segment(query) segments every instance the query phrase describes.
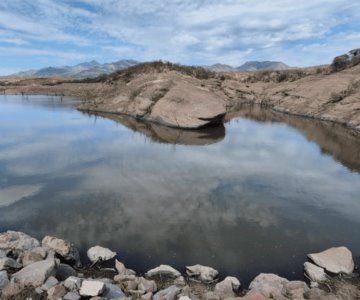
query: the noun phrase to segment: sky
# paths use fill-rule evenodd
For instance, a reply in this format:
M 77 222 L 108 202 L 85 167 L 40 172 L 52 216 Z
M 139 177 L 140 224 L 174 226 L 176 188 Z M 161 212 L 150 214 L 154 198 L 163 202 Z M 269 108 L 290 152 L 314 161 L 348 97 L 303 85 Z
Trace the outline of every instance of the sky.
M 101 63 L 116 61 L 122 59 L 134 59 L 140 61 L 163 60 L 185 64 L 198 65 L 221 63 L 238 66 L 249 60 L 271 60 L 282 61 L 292 66 L 310 66 L 330 63 L 334 56 L 345 53 L 354 48 L 360 48 L 360 1 L 336 0 L 206 0 L 38 0 L 0 0 L 0 76 L 24 70 L 53 66 L 73 65 L 87 61 L 96 60 Z

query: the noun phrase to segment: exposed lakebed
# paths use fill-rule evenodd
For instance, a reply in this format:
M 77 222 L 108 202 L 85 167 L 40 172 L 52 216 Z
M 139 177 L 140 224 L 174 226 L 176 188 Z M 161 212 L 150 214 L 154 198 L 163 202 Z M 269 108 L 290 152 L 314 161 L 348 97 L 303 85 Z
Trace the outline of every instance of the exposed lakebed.
M 290 117 L 258 108 L 245 108 L 238 113 L 238 117 L 221 127 L 198 131 L 183 131 L 139 122 L 131 118 L 111 115 L 103 116 L 89 116 L 74 109 L 77 102 L 69 98 L 37 96 L 0 96 L 0 232 L 7 230 L 19 230 L 40 238 L 48 234 L 73 241 L 82 252 L 97 244 L 113 249 L 127 266 L 141 272 L 163 263 L 169 264 L 181 270 L 184 266 L 198 263 L 216 268 L 224 275 L 236 275 L 244 284 L 261 272 L 272 272 L 288 278 L 302 278 L 303 269 L 306 253 L 321 251 L 329 247 L 343 245 L 349 247 L 356 258 L 360 253 L 360 241 L 358 235 L 360 227 L 360 138 L 350 134 L 348 130 L 338 126 L 301 118 Z

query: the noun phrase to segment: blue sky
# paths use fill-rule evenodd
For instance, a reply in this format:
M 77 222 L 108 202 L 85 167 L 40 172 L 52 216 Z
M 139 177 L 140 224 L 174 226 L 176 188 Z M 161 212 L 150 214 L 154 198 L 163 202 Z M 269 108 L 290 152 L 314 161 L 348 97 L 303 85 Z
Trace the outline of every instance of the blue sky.
M 141 61 L 160 59 L 187 64 L 204 64 L 223 63 L 237 66 L 249 60 L 279 60 L 293 66 L 305 66 L 329 63 L 333 57 L 360 46 L 360 1 L 330 0 L 270 0 L 147 0 L 0 0 L 0 76 L 22 70 L 52 66 L 71 65 L 95 59 L 100 62 L 110 62 L 122 59 L 135 59 Z

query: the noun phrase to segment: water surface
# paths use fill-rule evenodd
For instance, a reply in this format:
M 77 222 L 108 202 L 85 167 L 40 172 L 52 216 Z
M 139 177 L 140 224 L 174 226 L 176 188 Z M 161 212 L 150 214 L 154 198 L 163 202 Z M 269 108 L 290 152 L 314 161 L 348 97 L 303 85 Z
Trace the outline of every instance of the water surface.
M 198 263 L 215 267 L 223 275 L 235 275 L 245 284 L 260 272 L 273 272 L 291 278 L 302 278 L 302 265 L 306 258 L 306 253 L 323 250 L 328 247 L 343 245 L 348 246 L 356 257 L 360 255 L 359 231 L 360 227 L 360 139 L 341 127 L 300 118 L 294 118 L 257 108 L 245 108 L 223 127 L 196 132 L 171 129 L 119 116 L 89 116 L 73 109 L 76 101 L 69 98 L 37 96 L 0 96 L 0 231 L 19 230 L 40 238 L 48 234 L 73 241 L 83 253 L 91 246 L 99 244 L 117 251 L 119 258 L 128 266 L 141 272 L 165 262 L 183 271 L 185 265 Z

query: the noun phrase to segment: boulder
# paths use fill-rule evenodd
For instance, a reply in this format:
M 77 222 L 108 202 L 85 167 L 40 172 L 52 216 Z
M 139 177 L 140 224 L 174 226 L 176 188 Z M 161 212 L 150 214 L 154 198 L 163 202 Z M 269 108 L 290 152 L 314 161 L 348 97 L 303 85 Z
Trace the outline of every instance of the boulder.
M 287 297 L 290 299 L 302 299 L 304 298 L 304 294 L 309 291 L 309 288 L 305 282 L 301 281 L 293 281 L 289 282 L 284 285 L 285 293 L 286 297 Z
M 162 290 L 161 290 L 154 295 L 153 299 L 156 300 L 174 300 L 176 299 L 178 294 L 180 293 L 181 289 L 175 286 L 171 286 L 167 288 Z
M 328 280 L 328 277 L 323 268 L 317 266 L 309 262 L 305 262 L 304 265 L 305 274 L 313 281 L 316 282 L 322 282 Z
M 55 237 L 47 236 L 43 238 L 42 242 L 42 246 L 48 248 L 52 250 L 57 254 L 64 259 L 68 261 L 74 261 L 79 264 L 79 255 L 78 251 L 75 247 L 74 245 L 69 242 L 62 239 L 57 238 Z
M 70 291 L 78 291 L 81 287 L 82 279 L 74 276 L 69 276 L 64 282 L 64 286 Z
M 72 276 L 76 276 L 77 274 L 75 270 L 70 266 L 66 264 L 60 263 L 57 268 L 56 277 L 58 280 L 63 281 L 67 279 L 68 277 Z
M 2 258 L 6 258 L 7 256 L 6 252 L 5 251 L 0 249 L 0 260 Z
M 249 291 L 245 296 L 235 299 L 242 300 L 266 300 L 269 298 L 264 297 L 261 293 L 254 291 Z M 279 300 L 283 299 L 285 300 L 285 299 L 280 297 Z M 277 299 L 276 297 L 275 299 Z
M 65 287 L 61 285 L 56 285 L 48 290 L 47 293 L 48 297 L 46 298 L 49 300 L 55 300 L 62 299 L 63 296 L 67 293 Z
M 208 291 L 210 292 L 206 292 L 203 297 L 206 300 L 220 300 L 220 296 L 214 292 L 212 291 Z
M 256 277 L 250 284 L 249 289 L 256 292 L 260 293 L 264 296 L 268 298 L 274 297 L 281 297 L 285 291 L 282 289 L 284 289 L 284 285 L 290 282 L 286 279 L 274 274 L 273 274 L 262 273 Z
M 152 300 L 153 296 L 153 294 L 149 292 L 150 293 L 147 293 L 143 295 L 141 295 L 140 300 Z
M 197 264 L 198 265 L 191 266 L 187 266 L 186 269 L 187 269 L 186 272 L 190 277 L 194 277 L 202 282 L 209 282 L 213 281 L 218 274 L 218 271 L 210 267 L 204 266 Z
M 115 267 L 119 275 L 136 275 L 136 272 L 130 269 L 127 269 L 124 264 L 120 262 L 117 259 L 115 262 Z
M 185 278 L 182 276 L 178 277 L 173 281 L 173 283 L 174 285 L 182 287 L 187 285 Z
M 23 252 L 21 256 L 20 257 L 22 264 L 25 267 L 33 263 L 40 261 L 42 261 L 44 258 L 40 253 L 34 252 L 31 250 L 32 251 L 27 251 Z
M 22 267 L 22 265 L 15 260 L 11 258 L 5 257 L 0 259 L 0 272 L 1 270 L 12 269 L 18 269 Z
M 63 300 L 80 300 L 81 298 L 81 297 L 78 293 L 74 292 L 68 292 L 63 298 Z
M 20 300 L 25 299 L 19 295 L 24 291 L 25 287 L 24 285 L 20 283 L 16 283 L 12 281 L 10 281 L 2 290 L 1 294 L 0 294 L 2 298 L 0 299 L 19 299 Z
M 139 277 L 138 280 L 138 285 L 137 289 L 146 292 L 144 293 L 153 292 L 157 291 L 157 286 L 154 280 L 148 280 L 143 277 Z
M 105 283 L 105 290 L 101 296 L 107 299 L 115 299 L 119 298 L 126 297 L 126 296 L 122 290 L 121 289 L 121 288 L 113 284 L 109 283 Z
M 180 296 L 178 300 L 193 300 L 187 296 Z
M 51 276 L 50 276 L 41 287 L 41 289 L 46 291 L 57 285 L 59 282 L 55 277 Z
M 8 276 L 6 271 L 0 271 L 0 289 L 3 289 L 9 282 Z
M 320 253 L 308 254 L 308 257 L 317 265 L 332 273 L 337 274 L 341 273 L 350 274 L 354 271 L 354 263 L 351 252 L 348 248 L 344 247 L 335 247 L 326 250 Z
M 80 291 L 80 295 L 86 297 L 93 297 L 101 295 L 103 293 L 105 289 L 105 285 L 104 283 L 100 281 L 84 280 L 82 283 Z
M 49 277 L 55 275 L 56 271 L 56 265 L 55 260 L 51 259 L 46 260 L 34 263 L 22 269 L 13 275 L 12 277 L 15 282 L 30 286 L 37 287 L 41 286 Z
M 40 246 L 40 242 L 36 239 L 24 233 L 20 232 L 10 231 L 6 231 L 8 232 L 2 233 L 0 235 L 0 249 L 4 250 L 23 251 L 30 250 L 32 249 Z
M 162 276 L 167 276 L 175 278 L 181 276 L 181 273 L 172 267 L 168 265 L 161 265 L 157 267 L 148 271 L 145 275 L 146 275 L 146 277 Z
M 133 290 L 137 290 L 137 287 L 139 282 L 138 278 L 134 275 L 117 275 L 114 277 L 114 281 L 119 284 L 126 290 L 128 291 Z
M 114 252 L 106 248 L 99 246 L 93 246 L 95 247 L 91 247 L 87 252 L 87 255 L 91 262 L 96 263 L 94 262 L 102 261 L 106 261 L 111 259 L 115 257 L 116 256 L 116 252 Z
M 222 298 L 232 298 L 236 297 L 236 294 L 239 290 L 240 286 L 240 282 L 237 278 L 228 276 L 222 281 L 216 284 L 215 287 L 214 292 Z

